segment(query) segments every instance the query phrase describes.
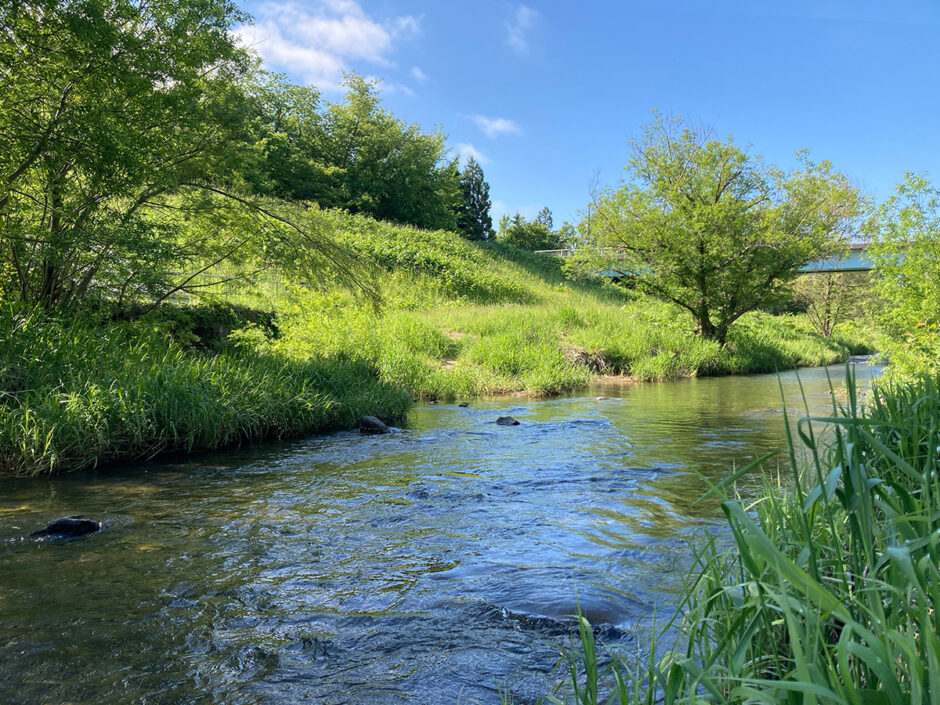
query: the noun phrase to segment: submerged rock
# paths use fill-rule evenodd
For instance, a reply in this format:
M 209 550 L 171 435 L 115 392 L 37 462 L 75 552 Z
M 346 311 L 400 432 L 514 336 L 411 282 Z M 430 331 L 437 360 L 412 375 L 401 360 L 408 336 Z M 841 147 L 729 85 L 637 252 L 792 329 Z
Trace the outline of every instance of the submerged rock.
M 376 417 L 372 416 L 364 416 L 360 421 L 360 433 L 363 434 L 373 435 L 378 434 L 387 434 L 391 432 L 390 428 L 386 424 Z
M 59 518 L 52 521 L 44 528 L 30 534 L 29 538 L 73 538 L 99 531 L 102 526 L 102 522 L 86 519 L 81 514 L 68 517 Z
M 510 416 L 503 417 L 499 417 L 496 422 L 498 425 L 509 426 L 515 426 L 520 425 L 520 422 L 514 418 Z

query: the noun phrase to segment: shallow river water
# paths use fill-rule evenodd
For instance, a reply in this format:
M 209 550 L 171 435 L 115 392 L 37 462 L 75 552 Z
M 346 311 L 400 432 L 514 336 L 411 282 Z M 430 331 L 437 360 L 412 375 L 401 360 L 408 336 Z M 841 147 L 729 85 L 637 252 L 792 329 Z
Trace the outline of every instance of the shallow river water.
M 417 407 L 406 429 L 389 436 L 364 437 L 348 432 L 173 462 L 34 480 L 0 480 L 0 703 L 178 704 L 187 703 L 499 703 L 499 690 L 511 692 L 516 703 L 534 702 L 557 682 L 558 645 L 569 643 L 567 620 L 578 604 L 613 648 L 636 651 L 655 616 L 668 614 L 696 532 L 721 530 L 716 503 L 692 505 L 705 490 L 693 467 L 715 481 L 758 456 L 785 446 L 780 383 L 788 404 L 803 408 L 796 373 L 775 375 L 696 379 L 657 385 L 595 387 L 579 396 L 542 401 L 505 399 Z M 81 514 L 109 521 L 106 531 L 72 541 L 39 543 L 19 538 L 58 516 Z M 826 368 L 799 372 L 810 408 L 823 412 L 831 402 Z M 511 414 L 522 423 L 514 428 L 495 425 L 496 417 Z M 858 366 L 861 387 L 879 368 Z M 837 388 L 842 386 L 844 367 L 828 368 Z

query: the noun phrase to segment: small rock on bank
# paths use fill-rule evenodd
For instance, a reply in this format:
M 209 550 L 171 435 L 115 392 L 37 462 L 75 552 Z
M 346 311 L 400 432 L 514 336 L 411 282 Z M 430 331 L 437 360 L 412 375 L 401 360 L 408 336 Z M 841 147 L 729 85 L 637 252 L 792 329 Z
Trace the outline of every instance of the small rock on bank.
M 499 417 L 496 422 L 498 425 L 509 426 L 515 426 L 520 425 L 520 422 L 514 418 L 510 416 L 503 417 Z
M 99 531 L 102 526 L 102 522 L 86 519 L 81 514 L 69 517 L 59 518 L 52 521 L 44 528 L 30 534 L 29 538 L 73 538 Z
M 364 416 L 360 421 L 360 433 L 368 435 L 387 434 L 391 432 L 391 430 L 386 424 L 376 417 L 372 416 Z

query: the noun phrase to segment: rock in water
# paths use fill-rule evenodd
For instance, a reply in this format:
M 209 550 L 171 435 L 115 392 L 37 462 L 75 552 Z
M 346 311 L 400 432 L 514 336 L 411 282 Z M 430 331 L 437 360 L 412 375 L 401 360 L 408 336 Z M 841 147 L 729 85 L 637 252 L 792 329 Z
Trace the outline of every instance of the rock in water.
M 509 426 L 513 426 L 520 425 L 519 421 L 510 416 L 506 416 L 504 417 L 499 417 L 496 422 L 499 425 Z
M 360 433 L 372 435 L 375 434 L 387 434 L 391 432 L 389 427 L 379 419 L 373 416 L 364 416 L 360 421 Z
M 33 532 L 28 536 L 32 538 L 41 538 L 45 537 L 58 538 L 73 538 L 99 531 L 102 525 L 100 522 L 83 518 L 81 515 L 70 516 L 53 520 L 43 529 Z

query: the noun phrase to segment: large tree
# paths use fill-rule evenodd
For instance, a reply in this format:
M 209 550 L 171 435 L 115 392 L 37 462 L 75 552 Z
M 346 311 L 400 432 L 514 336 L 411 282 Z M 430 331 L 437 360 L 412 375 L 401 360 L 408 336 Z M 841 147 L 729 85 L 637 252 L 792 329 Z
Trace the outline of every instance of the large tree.
M 340 207 L 380 219 L 432 229 L 456 229 L 455 211 L 460 199 L 457 161 L 446 157 L 445 136 L 439 129 L 426 133 L 416 124 L 405 123 L 381 106 L 375 82 L 350 73 L 345 80 L 347 92 L 342 101 L 328 105 L 324 118 L 327 141 L 325 162 L 331 166 L 334 186 L 331 201 L 320 205 Z
M 240 102 L 233 97 L 234 78 L 245 69 L 244 56 L 233 44 L 228 28 L 243 16 L 229 0 L 81 0 L 38 0 L 34 2 L 3 2 L 0 42 L 0 255 L 14 275 L 4 283 L 24 299 L 50 305 L 73 302 L 104 282 L 127 281 L 176 257 L 181 243 L 160 224 L 143 216 L 147 206 L 190 183 L 203 182 L 219 172 L 225 144 L 240 121 Z
M 233 43 L 230 27 L 245 17 L 227 0 L 38 0 L 31 2 L 3 2 L 0 31 L 0 296 L 48 306 L 69 306 L 94 298 L 119 303 L 144 300 L 154 306 L 179 290 L 207 286 L 197 275 L 223 261 L 240 258 L 253 267 L 261 262 L 295 268 L 307 279 L 324 264 L 369 289 L 357 276 L 346 253 L 332 243 L 301 206 L 248 196 L 242 182 L 245 164 L 255 161 L 251 132 L 254 104 L 245 85 L 253 64 Z M 267 97 L 273 137 L 307 135 L 301 119 L 315 108 L 317 94 L 298 89 Z
M 457 228 L 467 238 L 473 240 L 487 240 L 494 236 L 492 221 L 490 214 L 491 203 L 489 195 L 489 186 L 485 179 L 482 168 L 476 160 L 470 156 L 460 178 L 460 187 L 462 198 L 457 215 Z
M 908 374 L 940 371 L 940 191 L 924 175 L 909 173 L 890 198 L 881 205 L 869 223 L 869 230 L 874 246 L 871 252 L 876 266 L 875 289 L 882 301 L 879 312 L 882 323 L 888 334 L 882 343 L 890 360 L 890 369 L 893 373 Z
M 620 186 L 596 194 L 591 221 L 582 227 L 594 247 L 588 250 L 600 255 L 590 266 L 616 269 L 641 289 L 690 311 L 702 336 L 724 344 L 730 326 L 745 313 L 773 303 L 787 294 L 788 286 L 802 265 L 824 254 L 851 231 L 863 202 L 857 189 L 827 162 L 813 163 L 803 153 L 800 167 L 788 174 L 767 165 L 729 141 L 720 141 L 682 119 L 657 117 L 636 140 Z

